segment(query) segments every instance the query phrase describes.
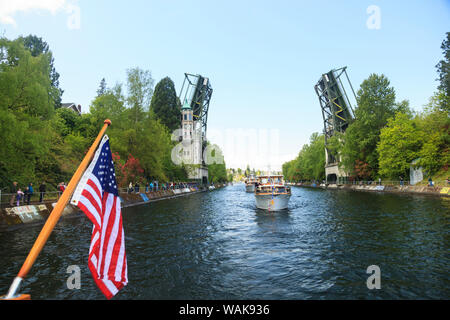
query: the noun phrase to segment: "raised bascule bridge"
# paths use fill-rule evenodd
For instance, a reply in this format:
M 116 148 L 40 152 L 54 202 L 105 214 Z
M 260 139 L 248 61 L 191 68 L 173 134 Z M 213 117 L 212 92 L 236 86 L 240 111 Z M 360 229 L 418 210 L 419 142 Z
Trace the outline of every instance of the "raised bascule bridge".
M 200 75 L 196 75 L 185 73 L 185 78 L 180 93 L 179 98 L 182 105 L 182 115 L 181 124 L 182 128 L 180 141 L 183 141 L 183 155 L 184 163 L 190 164 L 188 171 L 188 179 L 200 181 L 203 185 L 208 183 L 208 168 L 204 160 L 204 154 L 206 150 L 207 137 L 206 139 L 208 114 L 210 102 L 213 91 L 209 79 Z
M 318 96 L 320 105 L 322 112 L 324 124 L 325 148 L 326 161 L 325 166 L 326 184 L 341 184 L 348 181 L 348 174 L 341 168 L 339 168 L 340 156 L 332 154 L 329 149 L 329 140 L 337 133 L 344 133 L 351 122 L 355 119 L 353 107 L 347 94 L 348 89 L 351 94 L 353 100 L 353 97 L 356 105 L 356 96 L 346 70 L 347 66 L 343 68 L 332 70 L 327 73 L 323 74 L 318 82 L 315 86 L 315 90 Z

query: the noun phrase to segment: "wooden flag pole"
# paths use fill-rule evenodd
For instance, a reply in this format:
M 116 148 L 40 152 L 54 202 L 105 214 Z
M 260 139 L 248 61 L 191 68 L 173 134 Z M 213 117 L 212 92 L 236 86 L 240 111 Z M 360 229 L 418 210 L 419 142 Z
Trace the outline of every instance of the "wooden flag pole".
M 91 147 L 73 176 L 68 185 L 55 206 L 52 211 L 39 235 L 20 270 L 13 282 L 5 298 L 7 300 L 29 300 L 31 296 L 27 295 L 17 296 L 18 289 L 22 281 L 27 275 L 45 244 L 58 221 L 62 213 L 86 169 L 90 163 L 99 144 L 106 130 L 111 123 L 108 119 L 104 121 L 104 125 Z

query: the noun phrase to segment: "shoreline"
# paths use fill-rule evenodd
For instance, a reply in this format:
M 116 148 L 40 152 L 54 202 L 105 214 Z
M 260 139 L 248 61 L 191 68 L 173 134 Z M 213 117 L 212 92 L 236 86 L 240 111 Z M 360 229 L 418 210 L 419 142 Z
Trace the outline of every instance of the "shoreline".
M 56 203 L 51 201 L 42 203 L 26 205 L 17 207 L 5 208 L 0 208 L 0 231 L 14 226 L 35 225 L 44 224 Z M 144 193 L 125 193 L 119 194 L 122 203 L 121 208 L 124 209 L 131 207 L 143 205 L 159 201 L 179 198 L 201 193 L 208 192 L 208 188 L 204 187 L 197 190 L 192 188 L 159 191 Z M 81 210 L 69 204 L 68 204 L 61 215 L 61 218 L 75 217 L 81 214 L 83 214 Z M 223 188 L 227 184 L 218 184 L 215 189 Z
M 351 191 L 370 192 L 385 193 L 400 194 L 421 195 L 425 195 L 441 197 L 450 197 L 450 187 L 441 187 L 437 186 L 433 187 L 425 186 L 407 186 L 381 185 L 341 185 L 331 184 L 327 186 L 323 185 L 324 184 L 318 185 L 309 184 L 302 183 L 304 184 L 291 184 L 291 186 L 307 188 L 319 189 L 332 190 L 344 190 Z

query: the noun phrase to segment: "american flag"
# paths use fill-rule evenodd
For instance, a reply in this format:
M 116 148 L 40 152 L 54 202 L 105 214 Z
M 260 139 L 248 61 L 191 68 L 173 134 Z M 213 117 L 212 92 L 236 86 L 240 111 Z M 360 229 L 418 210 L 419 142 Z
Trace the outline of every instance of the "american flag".
M 118 191 L 108 136 L 105 134 L 88 168 L 81 179 L 72 197 L 71 204 L 79 207 L 93 223 L 88 265 L 96 284 L 105 296 L 110 299 L 127 284 L 127 262 L 125 250 L 124 235 L 121 212 L 121 202 Z

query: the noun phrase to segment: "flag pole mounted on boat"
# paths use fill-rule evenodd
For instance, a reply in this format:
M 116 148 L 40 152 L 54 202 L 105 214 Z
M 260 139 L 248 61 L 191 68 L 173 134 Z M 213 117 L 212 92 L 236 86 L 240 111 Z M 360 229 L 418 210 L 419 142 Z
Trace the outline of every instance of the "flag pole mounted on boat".
M 18 295 L 17 292 L 22 281 L 27 275 L 50 235 L 58 221 L 62 213 L 85 171 L 91 161 L 98 146 L 109 125 L 111 125 L 111 121 L 108 119 L 104 121 L 104 125 L 91 147 L 73 176 L 64 192 L 63 193 L 52 211 L 39 235 L 20 270 L 13 282 L 7 294 L 4 298 L 6 300 L 29 300 L 31 295 Z

